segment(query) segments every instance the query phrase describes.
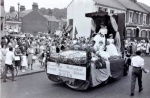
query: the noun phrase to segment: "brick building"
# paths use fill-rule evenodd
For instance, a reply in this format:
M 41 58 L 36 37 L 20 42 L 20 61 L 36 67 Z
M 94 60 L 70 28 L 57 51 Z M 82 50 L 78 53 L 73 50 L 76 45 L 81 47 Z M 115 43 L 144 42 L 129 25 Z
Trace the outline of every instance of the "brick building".
M 29 10 L 25 10 L 25 6 L 20 6 L 20 8 L 19 12 L 18 12 L 14 10 L 10 9 L 10 11 L 11 12 L 7 13 L 6 18 L 6 28 L 8 32 L 11 28 L 13 31 L 16 30 L 26 33 L 32 33 L 43 32 L 47 32 L 51 30 L 52 32 L 56 30 L 57 28 L 58 30 L 58 24 L 59 26 L 58 20 L 53 16 L 49 16 L 47 15 L 46 17 L 39 12 L 38 4 L 37 3 L 33 3 L 32 7 L 33 8 Z M 49 25 L 50 24 L 52 25 Z
M 52 15 L 52 11 L 53 10 L 49 9 L 48 15 L 44 15 L 44 16 L 47 20 L 47 26 L 48 32 L 53 34 L 59 27 L 59 20 L 57 20 L 55 16 Z
M 138 2 L 137 1 L 137 0 L 99 0 L 85 0 L 87 1 L 79 0 L 72 0 L 72 2 L 68 5 L 67 10 L 67 25 L 73 25 L 73 34 L 76 30 L 79 32 L 79 36 L 83 36 L 83 35 L 88 37 L 90 33 L 91 25 L 87 25 L 90 24 L 91 24 L 91 20 L 86 18 L 85 17 L 85 13 L 92 12 L 104 11 L 112 14 L 119 13 L 125 13 L 126 20 L 126 30 L 125 37 L 128 38 L 134 38 L 138 39 L 145 38 L 143 39 L 150 38 L 150 11 L 149 6 L 145 5 L 147 4 L 142 4 Z M 80 25 L 81 23 L 82 21 L 82 25 Z M 87 7 L 88 5 L 88 9 Z
M 143 39 L 150 38 L 149 36 L 150 32 L 150 24 L 149 26 L 150 21 L 149 21 L 150 19 L 149 14 L 150 16 L 149 12 L 139 5 L 140 4 L 142 4 L 136 1 L 138 0 L 118 0 L 118 2 L 120 2 L 126 9 L 126 38 L 132 38 L 141 39 L 141 38 Z

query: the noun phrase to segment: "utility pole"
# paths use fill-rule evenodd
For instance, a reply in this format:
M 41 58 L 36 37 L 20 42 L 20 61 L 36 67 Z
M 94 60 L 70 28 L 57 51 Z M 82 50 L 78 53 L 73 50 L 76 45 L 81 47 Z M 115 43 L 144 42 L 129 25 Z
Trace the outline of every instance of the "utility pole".
M 17 6 L 18 4 L 18 23 L 20 21 L 19 18 L 20 16 L 19 15 L 20 3 L 18 2 Z M 18 33 L 19 31 L 19 23 L 18 25 Z
M 19 11 L 20 5 L 18 1 L 18 3 L 18 22 L 19 20 Z

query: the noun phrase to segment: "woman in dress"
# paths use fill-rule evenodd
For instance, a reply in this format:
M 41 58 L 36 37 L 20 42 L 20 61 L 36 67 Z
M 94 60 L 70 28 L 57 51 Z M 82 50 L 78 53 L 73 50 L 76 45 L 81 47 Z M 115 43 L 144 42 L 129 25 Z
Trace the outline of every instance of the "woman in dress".
M 33 70 L 33 57 L 35 53 L 35 51 L 32 45 L 31 44 L 27 50 L 28 58 L 28 70 L 31 66 L 31 70 Z
M 25 71 L 28 65 L 27 62 L 27 58 L 26 53 L 25 51 L 21 57 L 21 60 L 22 72 L 26 72 Z
M 149 55 L 150 51 L 150 42 L 148 41 L 147 40 L 146 47 L 146 55 Z
M 15 56 L 15 65 L 17 69 L 20 69 L 21 65 L 21 54 L 22 56 L 21 50 L 20 50 L 18 45 L 16 45 L 15 48 L 14 52 Z
M 1 50 L 1 54 L 2 62 L 1 60 L 2 71 L 5 65 L 5 61 L 7 50 L 6 51 L 6 46 L 7 45 L 3 44 L 1 49 L 0 52 Z

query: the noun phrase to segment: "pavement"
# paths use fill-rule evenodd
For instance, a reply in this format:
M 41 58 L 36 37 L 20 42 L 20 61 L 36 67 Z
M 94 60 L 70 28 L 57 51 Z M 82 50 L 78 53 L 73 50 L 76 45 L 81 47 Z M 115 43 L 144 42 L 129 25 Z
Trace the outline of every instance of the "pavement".
M 27 70 L 24 72 L 23 73 L 20 69 L 17 75 L 17 77 L 22 76 L 29 75 L 37 73 L 44 72 L 45 71 L 44 68 L 41 68 L 41 65 L 39 61 L 37 59 L 33 65 L 33 70 Z M 10 74 L 7 76 L 12 76 Z M 150 58 L 148 57 L 143 57 L 146 58 Z
M 44 68 L 41 68 L 41 65 L 39 61 L 37 59 L 33 65 L 33 70 L 27 70 L 24 72 L 23 73 L 20 69 L 18 72 L 17 77 L 22 76 L 29 75 L 37 73 L 44 72 L 45 71 Z M 10 74 L 8 74 L 8 77 L 12 75 Z M 1 77 L 0 76 L 0 78 L 1 78 Z

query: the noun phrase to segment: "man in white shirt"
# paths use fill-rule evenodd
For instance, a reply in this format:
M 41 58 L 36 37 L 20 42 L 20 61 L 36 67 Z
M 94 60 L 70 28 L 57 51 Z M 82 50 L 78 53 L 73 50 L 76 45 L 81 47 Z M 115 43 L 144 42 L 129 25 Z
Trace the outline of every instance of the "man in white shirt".
M 14 72 L 13 63 L 15 56 L 13 52 L 13 48 L 11 47 L 10 47 L 8 52 L 6 54 L 5 65 L 4 78 L 3 82 L 6 82 L 6 76 L 8 69 L 11 71 L 12 77 L 12 81 L 16 81 L 14 79 Z
M 136 78 L 138 78 L 139 90 L 140 93 L 143 89 L 142 84 L 142 70 L 144 67 L 144 60 L 141 56 L 140 57 L 141 53 L 142 52 L 138 51 L 136 52 L 136 56 L 132 57 L 131 61 L 132 69 L 132 73 L 131 88 L 131 96 L 134 96 L 135 85 L 136 83 Z

